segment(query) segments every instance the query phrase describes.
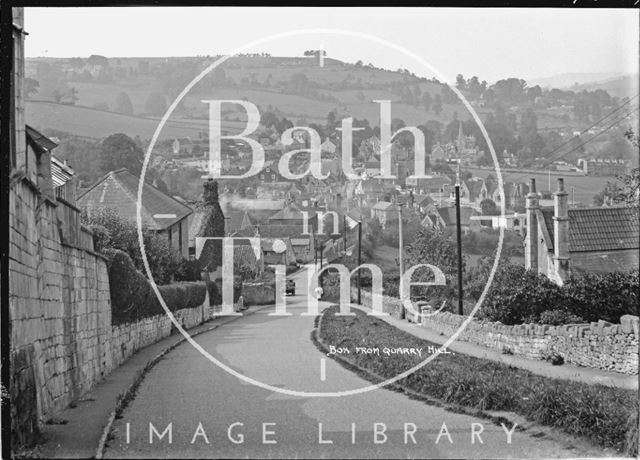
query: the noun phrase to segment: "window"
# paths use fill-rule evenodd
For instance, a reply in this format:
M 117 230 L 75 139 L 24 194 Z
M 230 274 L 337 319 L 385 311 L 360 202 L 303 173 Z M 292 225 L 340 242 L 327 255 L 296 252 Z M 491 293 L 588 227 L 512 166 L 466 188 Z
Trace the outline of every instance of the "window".
M 169 228 L 167 233 L 168 235 L 168 239 L 169 245 L 171 248 L 172 244 L 172 230 L 173 229 Z
M 182 254 L 183 244 L 183 243 L 182 222 L 180 222 L 178 227 L 179 233 L 178 248 L 180 253 Z

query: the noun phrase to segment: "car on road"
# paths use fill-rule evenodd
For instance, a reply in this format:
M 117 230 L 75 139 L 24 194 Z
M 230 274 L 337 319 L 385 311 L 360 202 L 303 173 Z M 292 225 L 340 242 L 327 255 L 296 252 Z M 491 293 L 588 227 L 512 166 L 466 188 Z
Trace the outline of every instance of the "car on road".
M 289 280 L 286 281 L 286 295 L 295 295 L 295 281 L 289 279 Z

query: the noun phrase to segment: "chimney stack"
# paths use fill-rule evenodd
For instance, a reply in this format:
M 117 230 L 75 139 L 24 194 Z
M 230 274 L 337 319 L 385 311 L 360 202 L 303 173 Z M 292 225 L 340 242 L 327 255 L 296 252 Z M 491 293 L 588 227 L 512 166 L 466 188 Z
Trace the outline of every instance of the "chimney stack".
M 554 194 L 554 214 L 553 218 L 554 224 L 554 258 L 557 280 L 561 285 L 570 275 L 569 237 L 568 195 L 564 186 L 564 178 L 557 179 L 558 186 L 557 190 Z
M 525 265 L 526 269 L 531 270 L 538 271 L 538 230 L 537 213 L 539 206 L 539 200 L 538 195 L 536 192 L 535 179 L 531 178 L 530 183 L 529 192 L 526 197 L 526 208 L 527 230 L 525 245 Z

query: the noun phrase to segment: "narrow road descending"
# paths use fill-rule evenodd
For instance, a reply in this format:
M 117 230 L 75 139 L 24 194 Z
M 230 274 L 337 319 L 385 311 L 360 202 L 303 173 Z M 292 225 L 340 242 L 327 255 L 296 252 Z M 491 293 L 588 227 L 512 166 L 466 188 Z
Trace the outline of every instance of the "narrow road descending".
M 181 457 L 341 458 L 350 457 L 368 458 L 517 457 L 571 457 L 582 456 L 575 448 L 515 431 L 509 445 L 506 430 L 485 420 L 453 413 L 412 400 L 401 394 L 383 389 L 342 397 L 315 397 L 293 396 L 261 388 L 245 382 L 217 367 L 186 342 L 171 352 L 148 373 L 134 399 L 114 426 L 114 438 L 109 441 L 105 456 L 109 458 L 134 457 L 154 458 Z M 275 310 L 270 307 L 236 320 L 211 332 L 196 337 L 196 341 L 216 358 L 244 375 L 278 388 L 309 392 L 331 392 L 365 387 L 371 384 L 327 358 L 310 341 L 314 317 L 301 315 L 306 309 L 306 272 L 296 274 L 296 296 L 287 298 L 290 317 L 268 316 Z M 168 431 L 161 440 L 155 435 L 150 443 L 150 423 L 161 435 L 171 422 L 171 444 Z M 476 431 L 484 430 L 472 443 L 472 426 L 475 422 Z M 322 424 L 322 444 L 319 436 L 319 424 Z M 445 423 L 449 436 L 442 430 Z

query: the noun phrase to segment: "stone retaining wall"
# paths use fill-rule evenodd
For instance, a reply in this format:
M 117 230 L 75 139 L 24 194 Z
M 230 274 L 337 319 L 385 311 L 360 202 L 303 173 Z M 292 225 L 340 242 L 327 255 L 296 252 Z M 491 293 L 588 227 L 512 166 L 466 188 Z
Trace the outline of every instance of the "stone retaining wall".
M 26 180 L 20 180 L 13 184 L 10 193 L 9 305 L 11 348 L 10 354 L 12 438 L 16 444 L 30 444 L 38 438 L 39 426 L 54 414 L 78 399 L 138 350 L 171 334 L 175 329 L 167 315 L 159 315 L 134 323 L 112 326 L 112 317 L 108 274 L 106 260 L 94 252 L 91 238 L 84 238 L 84 248 L 65 244 L 58 218 L 57 202 L 45 198 Z M 195 326 L 211 318 L 213 314 L 207 297 L 203 306 L 174 312 L 175 317 L 186 329 Z
M 474 318 L 458 336 L 457 340 L 471 342 L 508 353 L 524 356 L 531 359 L 545 359 L 560 355 L 565 363 L 626 374 L 638 374 L 638 339 L 639 317 L 625 314 L 621 319 L 621 324 L 613 324 L 603 321 L 586 324 L 575 324 L 556 326 L 533 324 L 507 326 L 498 322 L 480 321 Z M 422 319 L 422 326 L 448 336 L 458 330 L 467 317 L 447 312 L 441 312 Z M 424 309 L 423 313 L 428 313 L 430 309 Z

